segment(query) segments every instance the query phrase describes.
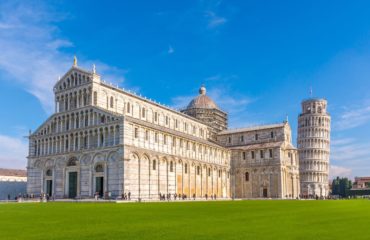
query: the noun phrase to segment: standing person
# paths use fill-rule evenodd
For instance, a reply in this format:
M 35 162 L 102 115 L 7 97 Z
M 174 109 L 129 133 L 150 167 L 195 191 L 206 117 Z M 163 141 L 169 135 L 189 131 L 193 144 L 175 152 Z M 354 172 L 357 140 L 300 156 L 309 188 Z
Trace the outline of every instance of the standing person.
M 7 195 L 8 201 L 10 200 L 10 194 Z
M 97 191 L 95 194 L 95 201 L 99 200 L 98 199 L 99 193 Z
M 128 200 L 131 200 L 131 192 L 128 192 Z

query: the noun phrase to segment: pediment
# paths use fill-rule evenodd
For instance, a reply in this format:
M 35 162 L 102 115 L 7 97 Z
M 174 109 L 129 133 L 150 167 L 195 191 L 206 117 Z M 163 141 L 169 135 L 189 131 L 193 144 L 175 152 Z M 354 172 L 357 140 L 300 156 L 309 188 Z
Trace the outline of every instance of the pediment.
M 58 92 L 66 90 L 82 85 L 87 84 L 92 82 L 93 78 L 93 73 L 85 70 L 76 66 L 72 66 L 68 72 L 64 74 L 62 78 L 60 78 L 54 86 L 54 92 Z

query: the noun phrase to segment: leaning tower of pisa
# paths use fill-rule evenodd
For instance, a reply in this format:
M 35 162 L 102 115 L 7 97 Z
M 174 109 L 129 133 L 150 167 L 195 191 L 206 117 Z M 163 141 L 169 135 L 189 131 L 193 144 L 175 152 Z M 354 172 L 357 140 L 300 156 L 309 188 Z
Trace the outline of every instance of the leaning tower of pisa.
M 313 197 L 318 196 L 326 197 L 329 193 L 328 177 L 329 171 L 330 139 L 330 123 L 331 119 L 329 114 L 327 111 L 327 101 L 323 99 L 310 98 L 301 102 L 302 112 L 298 118 L 298 139 L 297 139 L 299 154 L 300 171 L 301 193 L 304 197 Z

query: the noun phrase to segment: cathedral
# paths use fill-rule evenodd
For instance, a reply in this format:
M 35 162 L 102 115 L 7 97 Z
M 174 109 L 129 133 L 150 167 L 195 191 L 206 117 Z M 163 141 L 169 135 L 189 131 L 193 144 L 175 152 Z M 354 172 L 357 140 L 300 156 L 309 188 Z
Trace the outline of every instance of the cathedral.
M 103 81 L 94 66 L 91 71 L 78 67 L 76 57 L 73 66 L 54 86 L 55 102 L 55 112 L 38 129 L 29 135 L 29 153 L 27 167 L 27 193 L 36 195 L 44 193 L 56 199 L 69 198 L 92 198 L 96 196 L 107 197 L 115 199 L 127 194 L 134 200 L 157 200 L 163 195 L 202 199 L 211 197 L 224 199 L 237 198 L 296 198 L 301 196 L 301 179 L 304 175 L 304 187 L 313 186 L 306 177 L 309 171 L 300 169 L 298 149 L 293 146 L 291 128 L 287 121 L 277 124 L 237 129 L 228 129 L 228 115 L 207 94 L 204 85 L 199 90 L 199 95 L 192 100 L 185 109 L 179 111 Z M 328 158 L 321 162 L 328 164 Z

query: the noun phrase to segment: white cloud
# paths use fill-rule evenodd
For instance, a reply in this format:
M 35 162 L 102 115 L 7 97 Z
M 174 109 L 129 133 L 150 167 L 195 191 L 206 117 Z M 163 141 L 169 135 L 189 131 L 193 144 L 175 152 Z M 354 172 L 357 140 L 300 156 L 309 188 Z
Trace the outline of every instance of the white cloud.
M 342 177 L 352 178 L 352 169 L 350 168 L 343 167 L 334 165 L 330 165 L 330 172 L 329 170 L 330 175 L 330 179 L 336 178 L 337 176 Z
M 355 108 L 350 108 L 342 113 L 337 120 L 337 121 L 334 125 L 334 127 L 338 130 L 345 130 L 355 128 L 363 125 L 367 123 L 370 123 L 370 104 L 364 104 L 364 106 Z
M 227 19 L 223 17 L 219 16 L 213 11 L 207 11 L 205 15 L 208 21 L 208 27 L 211 28 L 215 28 L 219 26 L 224 25 L 227 21 Z
M 24 142 L 22 138 L 17 138 L 4 135 L 0 135 L 0 168 L 16 168 L 23 169 L 26 167 L 27 161 L 26 157 L 28 154 L 28 145 L 26 141 L 25 140 Z
M 55 23 L 62 20 L 66 17 L 50 9 L 38 2 L 38 4 L 32 4 L 32 2 L 1 1 L 0 6 L 0 71 L 6 74 L 8 78 L 22 84 L 25 89 L 36 97 L 41 103 L 46 112 L 51 113 L 54 105 L 52 88 L 60 75 L 62 75 L 71 67 L 73 56 L 62 51 L 62 48 L 72 47 L 73 43 L 66 39 L 60 36 L 60 31 Z M 105 79 L 115 79 L 115 82 L 123 81 L 123 76 L 124 72 L 100 62 L 96 61 L 98 68 Z M 93 61 L 86 60 L 87 64 Z
M 173 54 L 174 52 L 174 48 L 170 45 L 167 52 L 169 54 Z
M 370 147 L 370 143 L 362 141 L 361 139 L 349 138 L 339 138 L 331 141 L 331 153 L 330 160 L 332 166 L 337 167 L 329 174 L 333 177 L 337 177 L 334 175 L 337 174 L 342 173 L 342 175 L 347 177 L 352 176 L 352 171 L 356 173 L 356 175 L 367 175 L 370 170 L 369 164 L 370 160 L 370 153 L 369 151 Z M 348 174 L 351 169 L 351 175 Z

